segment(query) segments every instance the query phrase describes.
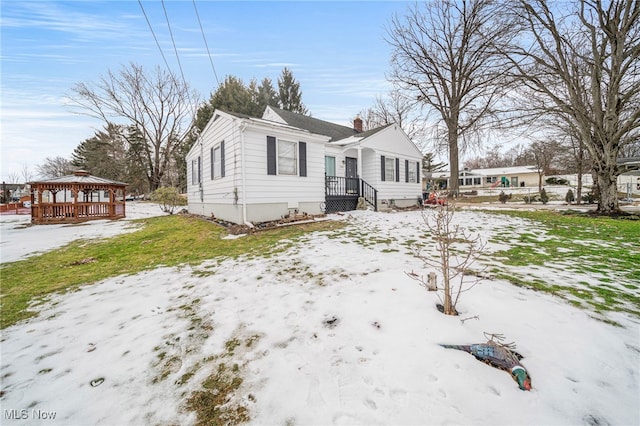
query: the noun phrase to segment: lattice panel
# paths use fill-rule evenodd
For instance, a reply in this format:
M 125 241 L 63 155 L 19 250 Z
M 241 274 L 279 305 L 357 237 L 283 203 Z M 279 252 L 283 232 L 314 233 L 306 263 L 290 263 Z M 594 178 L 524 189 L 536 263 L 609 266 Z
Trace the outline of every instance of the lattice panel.
M 357 197 L 350 197 L 352 198 L 347 198 L 333 199 L 327 198 L 326 203 L 326 213 L 333 213 L 341 211 L 347 211 L 356 210 L 357 204 Z

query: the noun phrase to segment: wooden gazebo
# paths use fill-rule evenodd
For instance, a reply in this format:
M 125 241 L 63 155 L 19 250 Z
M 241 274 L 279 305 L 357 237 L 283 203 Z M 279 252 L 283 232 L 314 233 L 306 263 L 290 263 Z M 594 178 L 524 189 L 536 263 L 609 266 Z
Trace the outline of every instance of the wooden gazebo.
M 79 170 L 73 174 L 44 181 L 30 182 L 31 190 L 31 223 L 38 224 L 73 223 L 99 219 L 117 219 L 125 217 L 125 183 L 110 180 L 90 175 L 87 171 Z

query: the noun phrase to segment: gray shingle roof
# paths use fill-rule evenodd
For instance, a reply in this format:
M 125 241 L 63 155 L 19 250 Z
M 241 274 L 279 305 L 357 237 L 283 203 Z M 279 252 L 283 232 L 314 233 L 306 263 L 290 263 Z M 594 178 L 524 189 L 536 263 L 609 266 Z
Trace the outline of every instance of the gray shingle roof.
M 283 119 L 288 125 L 306 130 L 312 133 L 331 137 L 330 141 L 335 141 L 347 138 L 356 135 L 360 135 L 357 131 L 349 127 L 333 123 L 307 116 L 280 109 L 275 107 L 270 108 Z
M 390 126 L 388 125 L 358 133 L 355 129 L 345 126 L 329 122 L 308 116 L 281 109 L 276 107 L 270 106 L 271 109 L 289 126 L 304 130 L 314 134 L 322 135 L 331 137 L 330 142 L 334 142 L 354 136 L 365 138 L 370 136 Z M 258 117 L 253 117 L 239 113 L 224 111 L 228 114 L 241 118 L 249 119 L 254 118 L 261 119 Z

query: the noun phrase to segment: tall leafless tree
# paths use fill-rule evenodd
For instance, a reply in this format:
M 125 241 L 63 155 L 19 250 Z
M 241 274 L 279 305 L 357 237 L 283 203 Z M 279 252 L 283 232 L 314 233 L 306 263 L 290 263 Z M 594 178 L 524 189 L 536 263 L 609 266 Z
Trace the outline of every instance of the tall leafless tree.
M 540 116 L 553 116 L 578 135 L 590 155 L 599 195 L 597 211 L 604 214 L 613 214 L 619 210 L 617 195 L 618 158 L 621 148 L 637 139 L 640 127 L 640 4 L 637 0 L 583 0 L 550 5 L 546 0 L 520 0 L 512 10 L 522 26 L 521 44 L 510 51 L 510 58 L 520 82 L 521 98 L 527 100 L 529 111 Z
M 457 194 L 459 187 L 458 179 L 460 151 L 481 131 L 488 118 L 492 116 L 506 86 L 504 76 L 505 61 L 496 53 L 496 47 L 509 42 L 512 35 L 511 24 L 502 19 L 499 10 L 501 3 L 493 0 L 433 0 L 410 7 L 404 17 L 393 17 L 388 33 L 388 41 L 393 48 L 391 79 L 401 87 L 414 93 L 417 99 L 438 112 L 440 123 L 445 127 L 451 174 L 451 193 Z
M 529 157 L 533 159 L 535 165 L 538 173 L 538 190 L 542 192 L 543 186 L 543 176 L 551 174 L 551 168 L 553 162 L 561 151 L 560 144 L 554 140 L 539 140 L 532 143 L 529 148 Z
M 25 183 L 32 181 L 34 175 L 30 168 L 27 164 L 23 164 L 21 169 L 21 173 L 23 180 L 24 184 Z
M 363 129 L 368 130 L 391 124 L 398 124 L 405 132 L 412 141 L 422 150 L 426 148 L 424 141 L 426 130 L 426 123 L 424 119 L 416 110 L 420 102 L 399 90 L 395 89 L 389 92 L 386 96 L 377 96 L 373 106 L 363 111 L 359 114 L 363 121 Z
M 67 159 L 61 156 L 57 156 L 55 157 L 49 157 L 45 158 L 44 163 L 37 166 L 37 171 L 39 175 L 45 178 L 54 178 L 72 174 L 75 168 L 69 159 Z
M 14 171 L 7 174 L 7 182 L 9 183 L 16 184 L 20 183 L 20 174 L 17 172 Z
M 140 166 L 146 170 L 150 191 L 157 189 L 171 164 L 175 152 L 184 141 L 194 115 L 197 102 L 197 94 L 189 88 L 187 83 L 178 79 L 173 73 L 156 68 L 153 73 L 145 73 L 141 66 L 132 63 L 124 67 L 117 73 L 110 71 L 95 84 L 78 83 L 72 88 L 73 94 L 71 98 L 83 113 L 101 119 L 107 124 L 118 118 L 124 120 L 126 125 L 134 127 L 137 135 L 141 137 L 144 143 L 140 145 Z

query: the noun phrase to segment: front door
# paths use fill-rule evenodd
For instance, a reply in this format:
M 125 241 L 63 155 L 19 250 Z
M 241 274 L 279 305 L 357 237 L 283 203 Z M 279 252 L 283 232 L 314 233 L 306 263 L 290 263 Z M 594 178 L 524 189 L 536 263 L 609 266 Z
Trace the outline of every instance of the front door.
M 354 194 L 358 192 L 358 185 L 357 162 L 357 158 L 349 157 L 345 157 L 346 164 L 345 165 L 346 188 L 348 193 Z

